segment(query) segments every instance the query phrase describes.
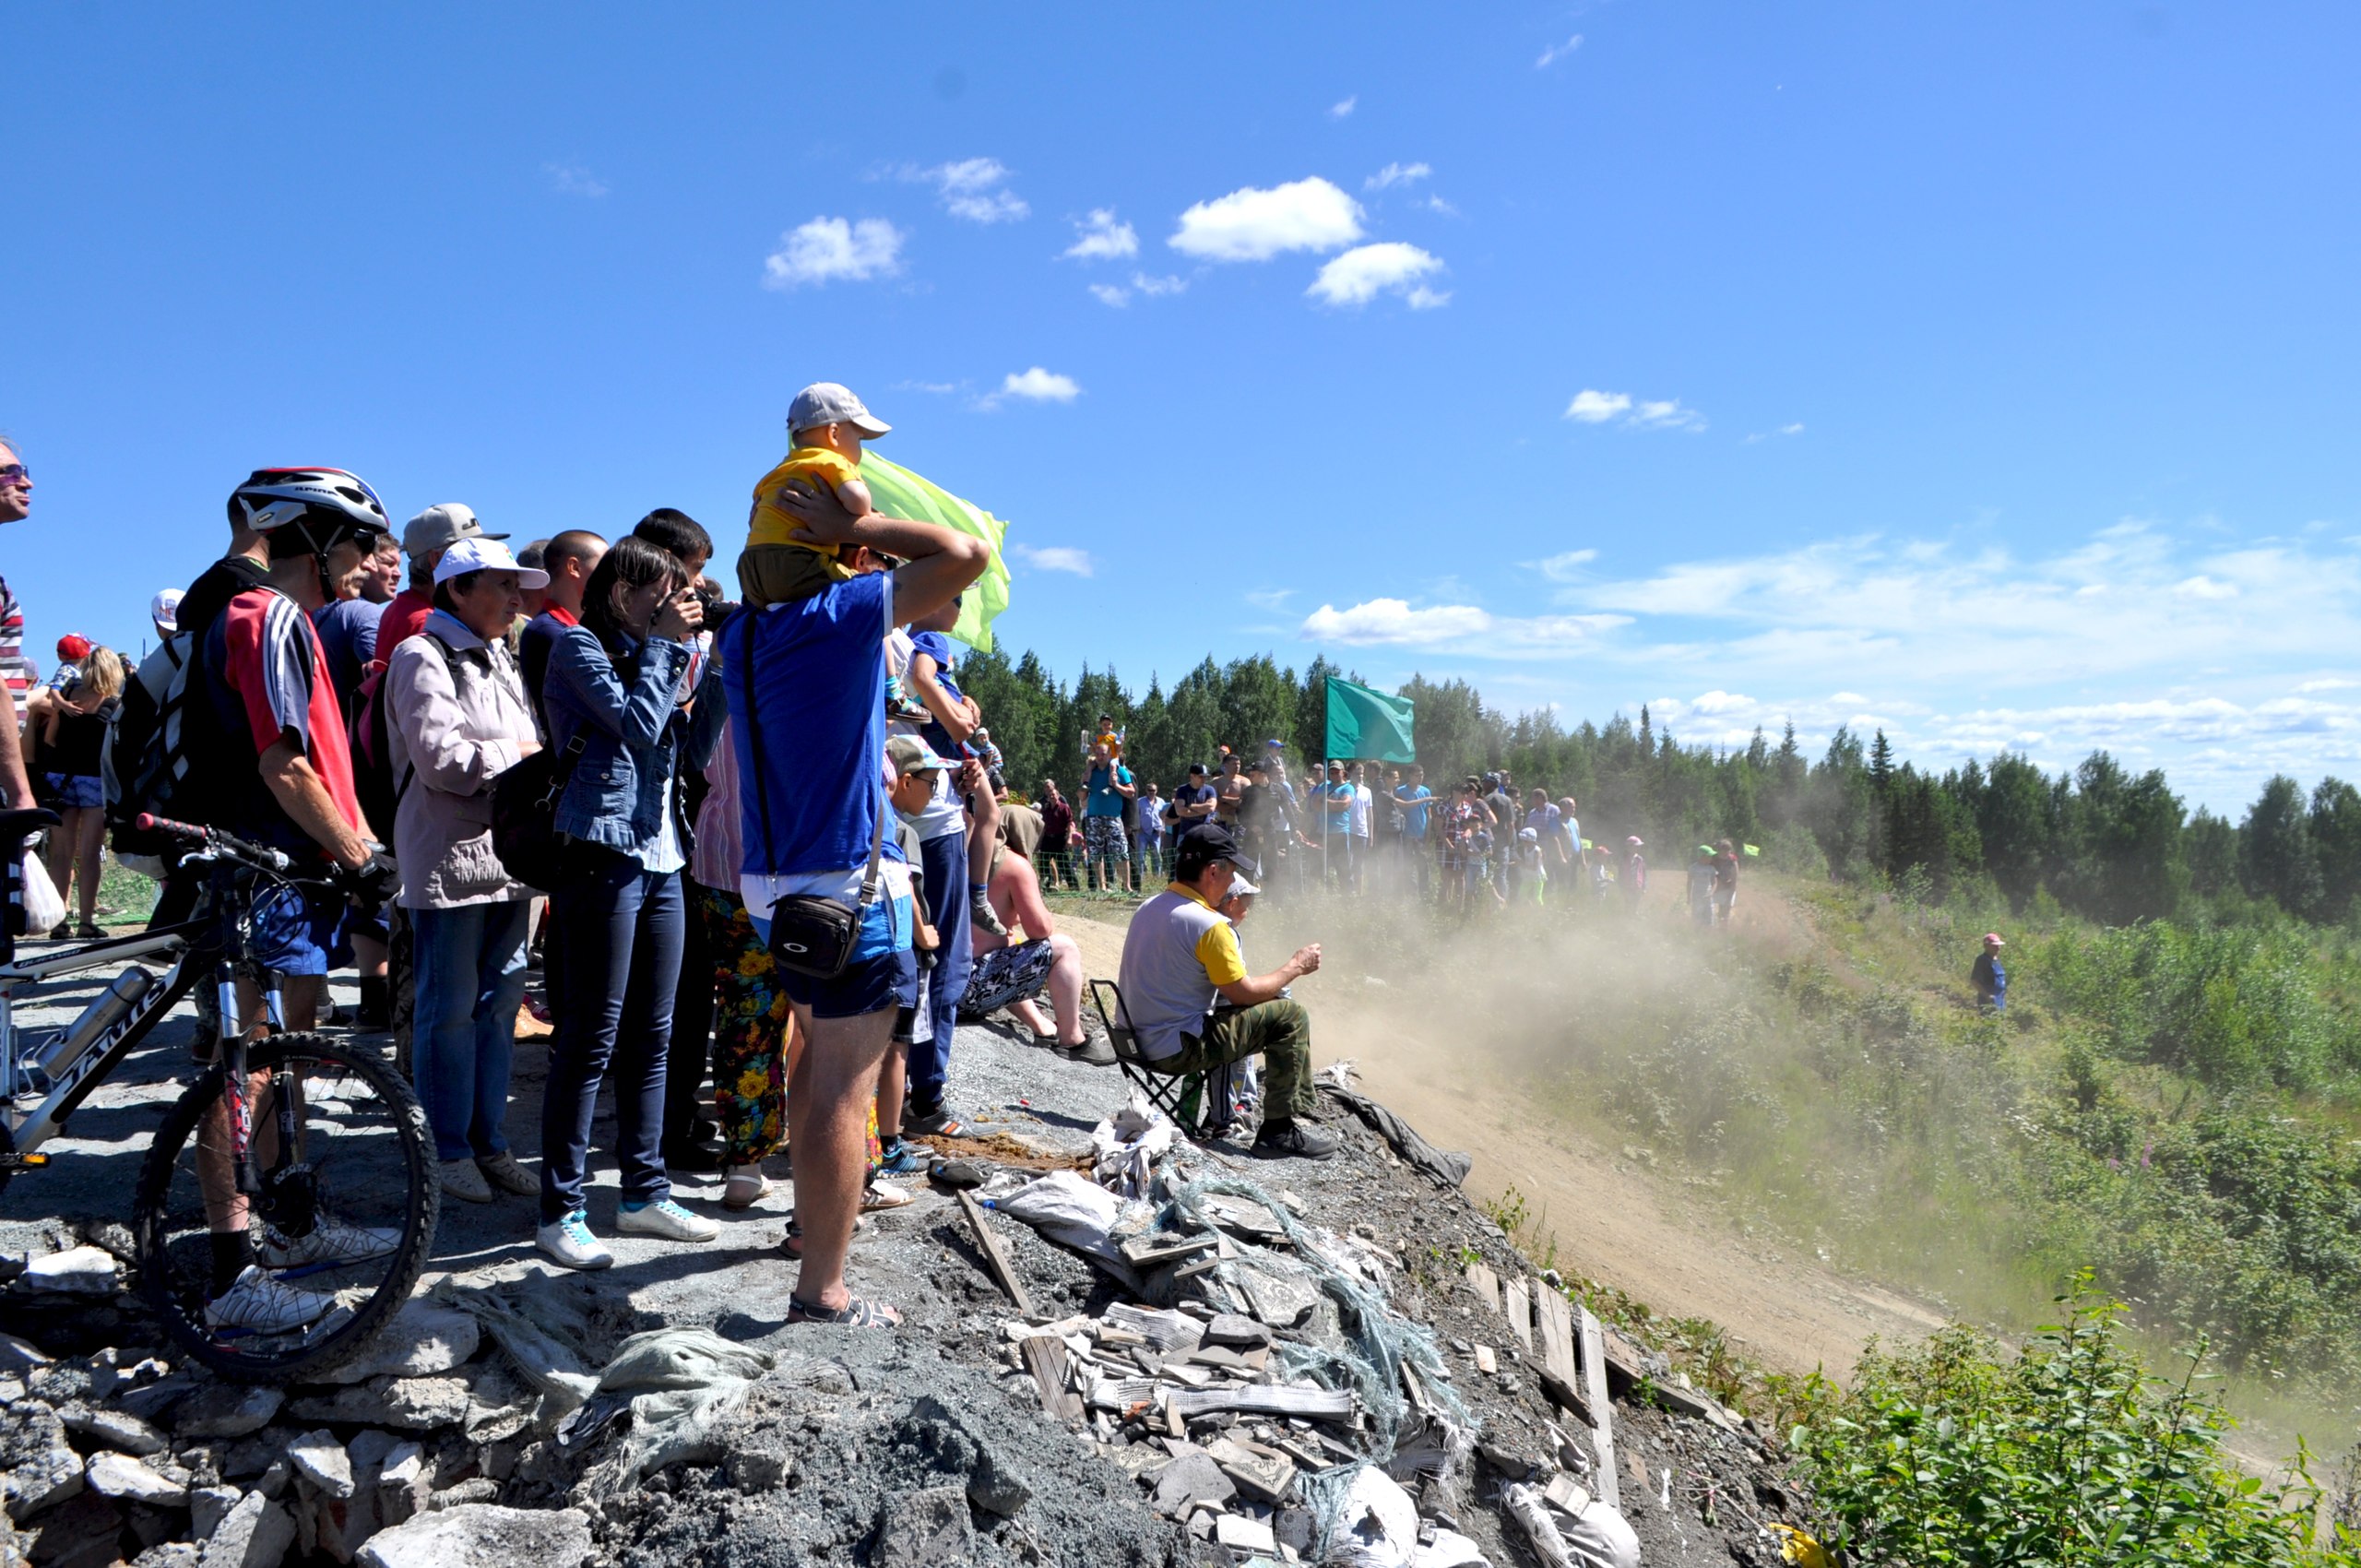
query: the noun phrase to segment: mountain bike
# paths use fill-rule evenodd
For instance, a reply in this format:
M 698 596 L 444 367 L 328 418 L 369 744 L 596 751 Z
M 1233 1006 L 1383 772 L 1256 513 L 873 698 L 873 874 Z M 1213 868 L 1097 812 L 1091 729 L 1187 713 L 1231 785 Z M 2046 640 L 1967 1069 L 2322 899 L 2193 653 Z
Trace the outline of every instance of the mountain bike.
M 230 1378 L 281 1383 L 317 1375 L 366 1347 L 408 1297 L 430 1251 L 440 1206 L 432 1133 L 412 1091 L 371 1048 L 314 1033 L 288 1033 L 279 980 L 253 957 L 257 909 L 322 884 L 299 880 L 287 855 L 218 830 L 143 816 L 137 825 L 188 846 L 182 872 L 205 877 L 206 896 L 189 922 L 18 958 L 15 934 L 23 923 L 20 881 L 24 839 L 59 819 L 45 810 L 0 811 L 0 853 L 7 864 L 8 918 L 0 921 L 0 1187 L 48 1167 L 44 1147 L 182 998 L 206 984 L 219 996 L 218 1028 L 199 1027 L 196 1079 L 164 1114 L 137 1181 L 132 1224 L 138 1289 L 174 1340 L 196 1360 Z M 120 964 L 128 966 L 64 1029 L 19 1029 L 13 1010 L 26 986 Z M 264 1018 L 241 1021 L 236 981 L 245 979 L 264 999 Z

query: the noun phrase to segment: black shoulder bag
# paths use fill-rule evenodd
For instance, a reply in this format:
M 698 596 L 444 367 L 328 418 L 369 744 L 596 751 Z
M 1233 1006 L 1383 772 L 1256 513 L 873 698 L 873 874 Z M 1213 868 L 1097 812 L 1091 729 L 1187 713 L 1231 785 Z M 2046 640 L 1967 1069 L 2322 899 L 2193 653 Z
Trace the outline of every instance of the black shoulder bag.
M 881 790 L 874 827 L 872 848 L 856 907 L 848 908 L 835 898 L 812 894 L 778 897 L 771 911 L 770 950 L 777 966 L 810 977 L 832 980 L 846 970 L 866 910 L 878 896 L 884 829 L 884 797 Z M 745 710 L 753 780 L 766 857 L 773 839 L 759 725 L 754 652 L 757 614 L 745 613 L 737 618 L 745 625 L 742 654 L 746 696 Z
M 554 827 L 556 811 L 587 742 L 578 732 L 561 752 L 544 748 L 499 775 L 492 784 L 492 838 L 494 853 L 512 877 L 529 887 L 549 893 L 560 885 L 564 837 Z

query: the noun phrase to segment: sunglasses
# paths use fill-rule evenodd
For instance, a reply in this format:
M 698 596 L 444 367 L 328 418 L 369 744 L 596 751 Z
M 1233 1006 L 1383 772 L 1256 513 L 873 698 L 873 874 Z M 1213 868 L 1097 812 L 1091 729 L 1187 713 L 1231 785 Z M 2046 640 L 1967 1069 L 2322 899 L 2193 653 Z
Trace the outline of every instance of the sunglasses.
M 18 462 L 0 466 L 0 485 L 29 484 L 32 477 L 28 465 Z

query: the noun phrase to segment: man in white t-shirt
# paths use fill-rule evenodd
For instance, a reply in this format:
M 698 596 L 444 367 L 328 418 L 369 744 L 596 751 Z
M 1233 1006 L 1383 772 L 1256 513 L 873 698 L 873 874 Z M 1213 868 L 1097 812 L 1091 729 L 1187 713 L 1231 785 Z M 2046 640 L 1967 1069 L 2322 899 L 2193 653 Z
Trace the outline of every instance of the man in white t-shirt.
M 789 1084 L 789 1144 L 796 1159 L 797 1230 L 789 1232 L 789 1253 L 802 1260 L 787 1320 L 876 1328 L 900 1321 L 893 1308 L 851 1296 L 844 1272 L 866 1174 L 866 1111 L 878 1095 L 897 1008 L 917 1005 L 908 864 L 893 833 L 884 796 L 885 670 L 881 646 L 886 631 L 945 604 L 984 572 L 991 556 L 984 542 L 942 527 L 846 511 L 833 493 L 789 488 L 781 499 L 812 543 L 866 547 L 844 552 L 849 564 L 882 551 L 907 563 L 890 575 L 871 569 L 801 599 L 742 612 L 721 638 L 724 685 L 741 778 L 744 903 L 767 945 L 778 902 L 798 897 L 831 900 L 857 912 L 851 955 L 839 972 L 825 979 L 780 964 L 778 977 L 806 1043 Z M 875 864 L 874 894 L 863 893 Z
M 1349 767 L 1351 797 L 1347 814 L 1352 843 L 1352 853 L 1349 872 L 1351 890 L 1357 894 L 1361 892 L 1370 857 L 1372 827 L 1373 794 L 1365 781 L 1365 765 L 1355 761 Z

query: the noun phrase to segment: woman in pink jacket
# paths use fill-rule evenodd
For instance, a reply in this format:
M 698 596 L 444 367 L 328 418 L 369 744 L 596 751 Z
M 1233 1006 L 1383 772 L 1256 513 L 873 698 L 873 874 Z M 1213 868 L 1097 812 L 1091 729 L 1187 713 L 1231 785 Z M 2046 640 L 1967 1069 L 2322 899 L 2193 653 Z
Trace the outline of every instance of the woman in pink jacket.
M 530 890 L 511 878 L 492 846 L 492 781 L 540 748 L 519 674 L 503 638 L 521 609 L 523 589 L 547 586 L 545 572 L 520 567 L 503 542 L 473 537 L 451 546 L 435 568 L 433 609 L 421 632 L 393 649 L 386 677 L 390 762 L 397 793 L 394 847 L 403 883 L 398 901 L 411 915 L 415 952 L 414 1081 L 436 1137 L 444 1194 L 467 1202 L 490 1202 L 494 1189 L 523 1197 L 540 1189 L 508 1149 L 504 1127 L 516 1020 L 525 987 Z

